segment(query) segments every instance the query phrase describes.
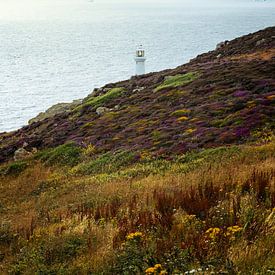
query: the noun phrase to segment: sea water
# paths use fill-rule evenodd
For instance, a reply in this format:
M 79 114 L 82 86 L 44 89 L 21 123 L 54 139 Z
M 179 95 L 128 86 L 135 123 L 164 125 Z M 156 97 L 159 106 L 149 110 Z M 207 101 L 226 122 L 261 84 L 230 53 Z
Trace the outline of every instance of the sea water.
M 256 3 L 248 1 L 240 5 L 240 1 L 228 1 L 231 5 L 222 5 L 218 4 L 206 5 L 207 1 L 197 1 L 195 5 L 190 1 L 127 1 L 49 0 L 0 0 L 0 132 L 14 130 L 26 124 L 30 119 L 54 104 L 61 102 L 66 102 L 85 97 L 96 87 L 100 87 L 107 83 L 127 79 L 133 75 L 135 70 L 134 55 L 137 45 L 143 44 L 146 51 L 146 71 L 150 72 L 175 67 L 186 62 L 190 59 L 201 53 L 214 49 L 218 42 L 231 39 L 275 24 L 275 14 L 274 3 Z

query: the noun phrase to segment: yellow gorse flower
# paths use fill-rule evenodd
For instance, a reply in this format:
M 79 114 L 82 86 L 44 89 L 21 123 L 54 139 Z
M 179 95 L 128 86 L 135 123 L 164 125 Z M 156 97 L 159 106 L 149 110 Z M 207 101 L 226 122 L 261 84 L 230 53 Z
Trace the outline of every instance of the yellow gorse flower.
M 153 267 L 157 270 L 160 269 L 162 269 L 162 268 L 161 264 L 157 264 Z
M 145 273 L 148 274 L 158 274 L 163 275 L 167 274 L 167 271 L 164 269 L 163 269 L 161 264 L 156 264 L 154 267 L 150 267 L 146 269 Z
M 206 232 L 207 236 L 208 235 L 210 239 L 214 239 L 221 233 L 221 229 L 219 228 L 209 228 Z
M 155 271 L 154 267 L 149 267 L 151 268 L 147 268 L 145 272 L 147 274 L 154 274 L 155 272 Z
M 242 229 L 242 228 L 236 225 L 234 226 L 228 227 L 225 233 L 225 236 L 234 237 L 235 234 L 243 230 Z
M 188 129 L 184 132 L 188 133 L 192 133 L 197 130 L 195 129 L 189 128 L 191 129 Z
M 127 235 L 126 239 L 129 240 L 138 240 L 142 238 L 143 237 L 143 233 L 141 232 L 135 232 L 133 233 L 129 233 L 131 234 Z
M 185 121 L 189 119 L 188 118 L 187 116 L 181 116 L 183 117 L 179 117 L 177 120 L 181 122 L 181 121 Z

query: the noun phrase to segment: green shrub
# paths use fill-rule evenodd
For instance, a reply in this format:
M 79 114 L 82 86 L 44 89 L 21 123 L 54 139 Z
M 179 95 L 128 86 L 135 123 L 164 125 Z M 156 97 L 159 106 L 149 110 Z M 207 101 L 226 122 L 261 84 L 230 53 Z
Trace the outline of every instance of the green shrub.
M 12 274 L 69 274 L 68 271 L 70 263 L 80 254 L 86 251 L 87 245 L 85 238 L 81 236 L 70 234 L 71 235 L 59 236 L 44 236 L 40 239 L 31 241 L 21 248 L 16 260 L 11 269 Z
M 186 269 L 187 271 L 189 266 L 192 261 L 192 259 L 188 250 L 180 249 L 179 247 L 175 246 L 169 251 L 166 251 L 164 254 L 164 265 L 169 274 L 176 274 L 174 273 L 181 271 L 182 273 L 180 274 L 183 274 Z
M 52 149 L 48 149 L 38 153 L 36 157 L 44 162 L 48 165 L 56 165 L 75 166 L 79 162 L 81 157 L 82 151 L 83 150 L 74 143 L 66 143 L 68 144 L 64 144 Z
M 150 262 L 151 254 L 142 237 L 141 238 L 127 239 L 123 247 L 117 253 L 114 266 L 111 268 L 110 273 L 113 274 L 144 274 L 144 271 L 149 267 L 148 262 Z M 134 235 L 135 233 L 128 235 Z
M 191 72 L 184 74 L 180 74 L 173 76 L 169 76 L 162 84 L 155 88 L 155 92 L 162 90 L 166 88 L 174 88 L 185 85 L 192 82 L 194 80 L 199 77 L 199 74 L 195 72 Z
M 77 174 L 86 174 L 86 175 L 90 174 L 111 173 L 116 171 L 120 168 L 125 167 L 133 163 L 135 159 L 135 154 L 131 152 L 123 151 L 121 152 L 112 153 L 110 152 L 106 153 L 87 163 L 82 164 L 78 167 L 75 170 Z
M 10 175 L 17 176 L 21 173 L 26 169 L 28 165 L 27 162 L 23 161 L 18 161 L 8 165 L 1 168 L 0 169 L 0 176 L 6 176 Z
M 107 93 L 100 96 L 94 97 L 87 101 L 84 105 L 85 106 L 91 106 L 95 108 L 99 107 L 107 103 L 108 103 L 114 99 L 120 96 L 125 90 L 123 87 L 117 87 L 119 88 L 114 88 L 107 92 Z
M 214 162 L 218 162 L 222 160 L 223 159 L 230 159 L 231 157 L 239 155 L 241 153 L 239 147 L 237 146 L 232 146 L 230 147 L 219 147 L 215 148 L 205 149 L 200 152 L 190 152 L 178 158 L 179 161 L 182 162 L 188 163 L 189 162 L 195 162 L 199 160 L 201 160 L 204 162 L 210 162 L 210 163 Z
M 11 242 L 15 237 L 11 229 L 11 227 L 10 223 L 4 222 L 3 221 L 0 225 L 0 245 L 6 244 L 10 244 Z

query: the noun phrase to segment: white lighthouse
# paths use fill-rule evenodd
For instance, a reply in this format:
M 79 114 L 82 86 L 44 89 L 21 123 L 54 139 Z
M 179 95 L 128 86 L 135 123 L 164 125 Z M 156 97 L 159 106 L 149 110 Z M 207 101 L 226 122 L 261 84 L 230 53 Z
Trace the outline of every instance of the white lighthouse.
M 143 45 L 140 45 L 137 50 L 136 53 L 135 59 L 136 65 L 136 75 L 140 75 L 145 74 L 145 62 L 146 60 L 145 56 L 145 52 L 142 46 Z

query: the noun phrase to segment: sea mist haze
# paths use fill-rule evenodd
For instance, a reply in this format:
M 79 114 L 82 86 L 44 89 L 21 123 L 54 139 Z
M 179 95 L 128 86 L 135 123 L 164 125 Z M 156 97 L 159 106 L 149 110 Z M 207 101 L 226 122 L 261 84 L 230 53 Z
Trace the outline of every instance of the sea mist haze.
M 133 57 L 136 45 L 143 44 L 145 48 L 147 57 L 146 68 L 147 72 L 156 71 L 177 66 L 186 62 L 197 55 L 215 48 L 217 43 L 226 39 L 231 39 L 275 24 L 275 6 L 273 2 L 232 1 L 230 5 L 224 1 L 217 2 L 211 1 L 207 4 L 203 1 L 143 1 L 138 3 L 133 1 L 110 1 L 40 0 L 14 0 L 8 1 L 0 0 L 0 132 L 13 130 L 27 124 L 28 120 L 52 105 L 61 102 L 69 102 L 75 99 L 82 98 L 92 91 L 94 87 L 99 87 L 107 83 L 126 79 L 133 75 L 135 67 Z

